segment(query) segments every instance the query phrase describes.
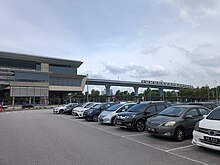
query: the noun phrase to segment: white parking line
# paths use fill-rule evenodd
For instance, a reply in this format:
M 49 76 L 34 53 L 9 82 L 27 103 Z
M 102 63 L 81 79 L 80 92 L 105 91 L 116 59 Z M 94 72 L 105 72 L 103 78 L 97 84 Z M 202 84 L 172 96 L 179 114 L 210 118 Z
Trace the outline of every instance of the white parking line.
M 146 133 L 142 133 L 138 134 L 126 135 L 120 136 L 123 137 L 129 137 L 140 136 L 148 134 Z
M 120 137 L 133 142 L 138 143 L 145 146 L 158 150 L 162 152 L 164 152 L 175 156 L 181 158 L 194 162 L 199 163 L 197 164 L 207 165 L 209 164 L 193 159 L 192 159 L 188 157 L 184 156 L 171 152 L 172 151 L 183 148 L 191 147 L 191 145 L 183 147 L 176 148 L 168 150 L 165 150 L 154 146 L 140 141 L 133 139 L 129 138 L 129 136 L 122 136 L 118 134 L 114 133 L 110 131 L 105 130 L 91 125 L 78 121 L 73 119 L 64 117 L 65 118 L 71 121 L 87 126 L 93 128 L 97 129 L 103 132 L 104 132 Z
M 191 147 L 194 145 L 190 145 L 182 147 L 174 148 L 169 150 L 165 150 L 143 142 L 133 139 L 132 139 L 128 137 L 137 136 L 135 135 L 139 136 L 147 133 L 132 135 L 124 135 L 122 136 L 113 132 L 105 130 L 104 129 L 93 126 L 86 123 L 75 120 L 73 119 L 75 118 L 62 117 L 64 118 L 77 123 L 84 125 L 88 127 L 94 128 L 103 132 L 109 133 L 109 134 L 117 136 L 133 142 L 138 143 L 145 146 L 158 150 L 162 152 L 169 153 L 167 154 L 173 155 L 177 157 L 185 159 L 196 163 L 204 165 L 208 165 L 207 163 L 201 162 L 197 160 L 184 156 L 171 152 L 171 151 L 175 151 L 175 150 Z
M 189 145 L 181 147 L 170 149 L 165 151 L 169 152 L 182 149 L 187 148 L 195 146 L 191 144 L 192 145 Z

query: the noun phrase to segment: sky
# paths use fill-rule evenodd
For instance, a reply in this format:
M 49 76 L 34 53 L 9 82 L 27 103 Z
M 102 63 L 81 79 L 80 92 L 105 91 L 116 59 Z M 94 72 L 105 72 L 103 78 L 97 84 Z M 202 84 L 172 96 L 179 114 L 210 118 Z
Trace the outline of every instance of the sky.
M 174 82 L 194 85 L 194 87 L 208 85 L 212 87 L 220 84 L 220 0 L 61 0 L 0 0 L 0 51 L 5 51 L 28 54 L 83 61 L 83 63 L 78 70 L 79 74 L 88 74 L 90 78 L 97 78 L 140 82 L 142 80 L 161 80 L 169 82 Z

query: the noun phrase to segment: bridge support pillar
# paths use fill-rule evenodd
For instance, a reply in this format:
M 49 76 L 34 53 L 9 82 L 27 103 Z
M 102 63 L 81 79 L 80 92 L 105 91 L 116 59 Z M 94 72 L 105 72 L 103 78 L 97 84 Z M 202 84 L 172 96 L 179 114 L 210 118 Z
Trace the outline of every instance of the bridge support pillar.
M 164 98 L 163 88 L 159 88 L 160 99 L 161 101 L 165 99 Z
M 138 91 L 139 87 L 137 86 L 135 86 L 134 89 L 135 96 L 138 97 Z
M 105 85 L 106 90 L 107 102 L 110 102 L 111 92 L 110 88 L 112 87 L 109 85 Z
M 138 97 L 138 91 L 139 87 L 137 86 L 133 87 L 134 89 L 134 93 L 136 98 L 136 102 L 139 102 Z

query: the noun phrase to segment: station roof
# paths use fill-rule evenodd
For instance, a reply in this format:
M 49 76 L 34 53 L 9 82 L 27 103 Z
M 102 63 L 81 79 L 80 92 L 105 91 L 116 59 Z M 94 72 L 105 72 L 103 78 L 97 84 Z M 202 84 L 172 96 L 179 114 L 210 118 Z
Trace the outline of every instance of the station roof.
M 53 65 L 70 66 L 74 68 L 78 68 L 83 62 L 74 60 L 71 60 L 59 58 L 54 58 L 42 56 L 33 55 L 18 53 L 6 52 L 0 51 L 0 58 L 15 59 L 19 60 L 30 61 L 42 63 L 47 63 Z

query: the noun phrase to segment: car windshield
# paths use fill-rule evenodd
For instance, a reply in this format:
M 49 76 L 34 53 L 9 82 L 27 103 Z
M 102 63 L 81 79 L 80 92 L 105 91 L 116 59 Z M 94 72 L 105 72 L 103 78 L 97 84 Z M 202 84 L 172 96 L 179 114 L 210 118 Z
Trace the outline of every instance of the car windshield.
M 113 106 L 112 106 L 107 109 L 106 111 L 115 111 L 124 104 L 118 104 Z
M 102 104 L 97 104 L 93 106 L 93 108 L 98 109 L 102 107 L 104 105 Z
M 174 117 L 178 117 L 181 116 L 186 109 L 185 107 L 170 107 L 160 112 L 159 115 L 166 116 Z
M 144 110 L 147 106 L 147 104 L 137 104 L 133 106 L 127 111 L 130 112 L 139 112 Z
M 95 105 L 92 103 L 90 103 L 85 106 L 83 107 L 86 108 L 90 108 Z
M 220 108 L 216 108 L 218 109 L 215 109 L 212 111 L 211 112 L 207 117 L 206 119 L 211 120 L 220 120 Z

